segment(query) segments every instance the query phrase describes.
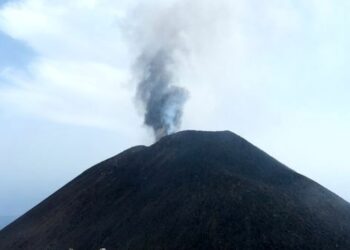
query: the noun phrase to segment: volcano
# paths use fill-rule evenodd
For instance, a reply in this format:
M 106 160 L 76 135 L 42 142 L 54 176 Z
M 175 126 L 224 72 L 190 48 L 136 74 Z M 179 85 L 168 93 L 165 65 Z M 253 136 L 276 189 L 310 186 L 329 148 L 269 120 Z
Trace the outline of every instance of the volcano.
M 350 249 L 350 204 L 320 185 L 290 169 L 240 137 L 228 131 L 218 132 L 183 131 L 163 138 L 151 146 L 136 146 L 94 166 L 83 173 L 11 224 L 0 231 L 0 249 L 41 249 L 60 250 L 65 249 L 84 250 L 105 248 L 109 250 L 116 249 L 240 249 L 244 250 L 299 249 Z

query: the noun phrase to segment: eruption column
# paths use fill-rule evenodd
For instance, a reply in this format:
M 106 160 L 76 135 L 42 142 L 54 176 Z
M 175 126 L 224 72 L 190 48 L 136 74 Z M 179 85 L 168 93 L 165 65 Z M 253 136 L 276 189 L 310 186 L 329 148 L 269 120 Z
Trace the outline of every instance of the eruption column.
M 144 108 L 144 124 L 152 128 L 156 140 L 158 140 L 164 136 L 175 132 L 179 128 L 181 121 L 183 107 L 188 97 L 187 91 L 184 89 L 174 85 L 173 71 L 172 70 L 174 65 L 173 54 L 173 50 L 157 50 L 156 52 L 150 53 L 144 53 L 138 58 L 137 65 L 138 80 L 137 95 L 137 99 L 140 100 Z

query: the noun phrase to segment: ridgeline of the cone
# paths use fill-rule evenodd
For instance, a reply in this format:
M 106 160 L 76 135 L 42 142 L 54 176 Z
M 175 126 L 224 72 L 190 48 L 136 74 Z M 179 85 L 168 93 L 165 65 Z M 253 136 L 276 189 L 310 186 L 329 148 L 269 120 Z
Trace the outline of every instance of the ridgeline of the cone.
M 302 249 L 337 249 L 350 250 L 350 205 L 340 198 L 318 184 L 289 169 L 243 139 L 230 132 L 210 132 L 184 131 L 165 137 L 150 147 L 140 146 L 132 148 L 89 169 L 4 229 L 0 233 L 0 249 L 43 249 L 59 250 L 71 248 L 78 250 L 99 249 L 103 247 L 108 250 L 117 249 L 240 249 L 244 250 L 285 249 L 295 250 Z

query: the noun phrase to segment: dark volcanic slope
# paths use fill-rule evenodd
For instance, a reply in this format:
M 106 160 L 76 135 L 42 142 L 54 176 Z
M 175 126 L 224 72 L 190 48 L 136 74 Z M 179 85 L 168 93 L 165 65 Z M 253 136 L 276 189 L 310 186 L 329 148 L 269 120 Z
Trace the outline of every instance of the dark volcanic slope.
M 132 148 L 91 168 L 78 177 L 0 232 L 0 249 L 66 249 L 70 247 L 78 250 L 97 249 L 104 246 L 107 250 L 116 249 L 267 249 L 339 249 L 350 250 L 350 205 L 340 198 L 316 183 L 289 169 L 243 139 L 230 132 L 205 132 L 185 131 L 164 138 L 150 147 L 141 146 Z

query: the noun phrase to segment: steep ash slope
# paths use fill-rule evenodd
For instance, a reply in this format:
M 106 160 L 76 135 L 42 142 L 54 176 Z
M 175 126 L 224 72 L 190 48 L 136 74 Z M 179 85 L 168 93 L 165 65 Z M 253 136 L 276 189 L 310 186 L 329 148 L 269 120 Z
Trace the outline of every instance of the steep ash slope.
M 78 250 L 97 249 L 104 247 L 110 249 L 273 249 L 350 249 L 350 204 L 313 181 L 293 171 L 269 156 L 240 137 L 230 132 L 212 132 L 184 131 L 165 137 L 150 147 L 138 146 L 128 150 L 89 169 L 0 232 L 0 249 L 66 249 L 70 247 Z

